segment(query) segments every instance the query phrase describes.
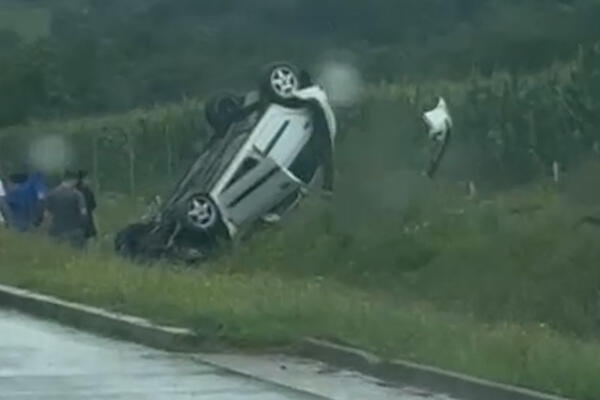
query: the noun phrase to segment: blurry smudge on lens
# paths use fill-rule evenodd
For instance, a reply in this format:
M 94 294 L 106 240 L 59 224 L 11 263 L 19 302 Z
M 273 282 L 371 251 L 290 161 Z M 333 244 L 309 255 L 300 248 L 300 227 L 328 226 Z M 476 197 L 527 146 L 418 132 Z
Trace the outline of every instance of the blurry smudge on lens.
M 361 95 L 363 88 L 363 82 L 360 70 L 350 63 L 341 61 L 329 60 L 320 65 L 317 80 L 323 86 L 327 93 L 332 104 L 339 106 L 349 106 L 354 104 L 360 100 Z
M 69 165 L 72 160 L 72 149 L 65 140 L 65 139 L 57 135 L 46 135 L 32 142 L 29 149 L 29 163 L 35 168 L 47 172 L 55 172 L 63 170 Z

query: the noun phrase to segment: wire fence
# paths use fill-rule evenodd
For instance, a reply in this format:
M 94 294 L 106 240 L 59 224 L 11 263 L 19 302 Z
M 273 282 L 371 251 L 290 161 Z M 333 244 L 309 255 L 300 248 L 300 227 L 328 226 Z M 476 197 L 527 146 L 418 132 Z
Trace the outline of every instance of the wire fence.
M 57 175 L 67 168 L 85 169 L 89 172 L 97 191 L 108 192 L 126 192 L 133 196 L 143 193 L 154 185 L 156 181 L 168 181 L 174 179 L 176 172 L 185 166 L 208 137 L 208 131 L 203 120 L 203 106 L 200 101 L 186 100 L 180 104 L 135 111 L 120 115 L 57 122 L 33 123 L 27 126 L 8 128 L 0 132 L 0 168 L 5 174 L 35 165 L 36 160 L 32 159 L 31 148 L 36 142 L 50 136 L 59 138 L 66 148 L 69 156 L 48 173 Z M 48 148 L 45 152 L 56 152 L 64 149 Z M 37 157 L 52 157 L 52 154 L 38 154 Z
M 452 160 L 443 169 L 459 180 L 480 182 L 484 181 L 512 185 L 543 177 L 558 179 L 563 171 L 590 157 L 600 157 L 600 46 L 580 49 L 578 57 L 569 63 L 557 65 L 535 75 L 499 72 L 485 77 L 475 71 L 472 77 L 461 82 L 389 83 L 372 84 L 366 88 L 361 103 L 339 112 L 340 126 L 339 142 L 349 139 L 350 146 L 340 145 L 341 157 L 349 160 L 368 150 L 377 155 L 377 162 L 384 162 L 383 157 L 397 158 L 396 145 L 410 149 L 418 140 L 411 142 L 390 141 L 387 136 L 406 134 L 393 127 L 401 126 L 400 119 L 415 118 L 410 130 L 416 130 L 419 115 L 439 95 L 445 96 L 454 115 L 455 122 L 454 143 L 448 157 Z M 201 149 L 209 134 L 204 118 L 202 101 L 187 99 L 178 104 L 135 110 L 125 114 L 62 121 L 38 122 L 0 130 L 0 171 L 6 173 L 20 169 L 29 161 L 32 142 L 49 135 L 57 135 L 66 142 L 73 156 L 65 166 L 89 170 L 97 190 L 105 192 L 125 192 L 135 196 L 155 187 L 157 182 L 171 182 Z M 415 150 L 404 152 L 407 159 L 414 155 Z

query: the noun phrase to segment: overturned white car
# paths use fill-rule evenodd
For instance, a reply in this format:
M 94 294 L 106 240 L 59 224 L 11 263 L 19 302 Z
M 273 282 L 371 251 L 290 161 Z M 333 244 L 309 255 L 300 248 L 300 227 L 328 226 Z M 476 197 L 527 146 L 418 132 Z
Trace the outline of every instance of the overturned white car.
M 325 92 L 313 83 L 308 73 L 298 71 L 290 64 L 278 63 L 266 68 L 259 90 L 240 96 L 229 94 L 216 96 L 205 105 L 206 118 L 214 131 L 214 135 L 155 216 L 149 221 L 129 226 L 118 234 L 115 243 L 117 252 L 131 257 L 173 257 L 191 260 L 201 258 L 216 249 L 219 243 L 232 240 L 261 220 L 272 220 L 293 207 L 310 188 L 332 191 L 333 187 L 333 155 L 336 130 L 336 119 Z

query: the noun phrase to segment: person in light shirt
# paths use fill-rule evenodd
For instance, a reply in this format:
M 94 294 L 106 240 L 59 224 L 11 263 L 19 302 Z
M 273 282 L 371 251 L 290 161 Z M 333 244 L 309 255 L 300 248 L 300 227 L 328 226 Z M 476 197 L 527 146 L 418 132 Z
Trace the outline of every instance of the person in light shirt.
M 4 185 L 4 180 L 3 182 L 1 175 L 0 177 L 0 226 L 4 226 L 8 225 L 9 217 L 9 210 L 6 201 L 6 189 Z

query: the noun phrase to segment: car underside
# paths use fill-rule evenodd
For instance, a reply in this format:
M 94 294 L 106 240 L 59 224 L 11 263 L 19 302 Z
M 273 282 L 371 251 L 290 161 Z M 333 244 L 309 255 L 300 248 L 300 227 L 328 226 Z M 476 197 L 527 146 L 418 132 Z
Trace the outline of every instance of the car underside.
M 200 260 L 240 238 L 264 221 L 273 221 L 296 205 L 308 190 L 313 189 L 317 176 L 322 176 L 323 184 L 319 190 L 331 191 L 333 187 L 333 152 L 336 129 L 335 117 L 323 90 L 305 77 L 303 82 L 295 67 L 280 63 L 265 68 L 267 72 L 260 89 L 242 96 L 227 94 L 216 96 L 205 105 L 206 118 L 214 133 L 204 148 L 177 184 L 157 213 L 146 220 L 129 226 L 119 232 L 115 241 L 116 252 L 129 257 L 140 259 L 170 258 L 189 262 Z

